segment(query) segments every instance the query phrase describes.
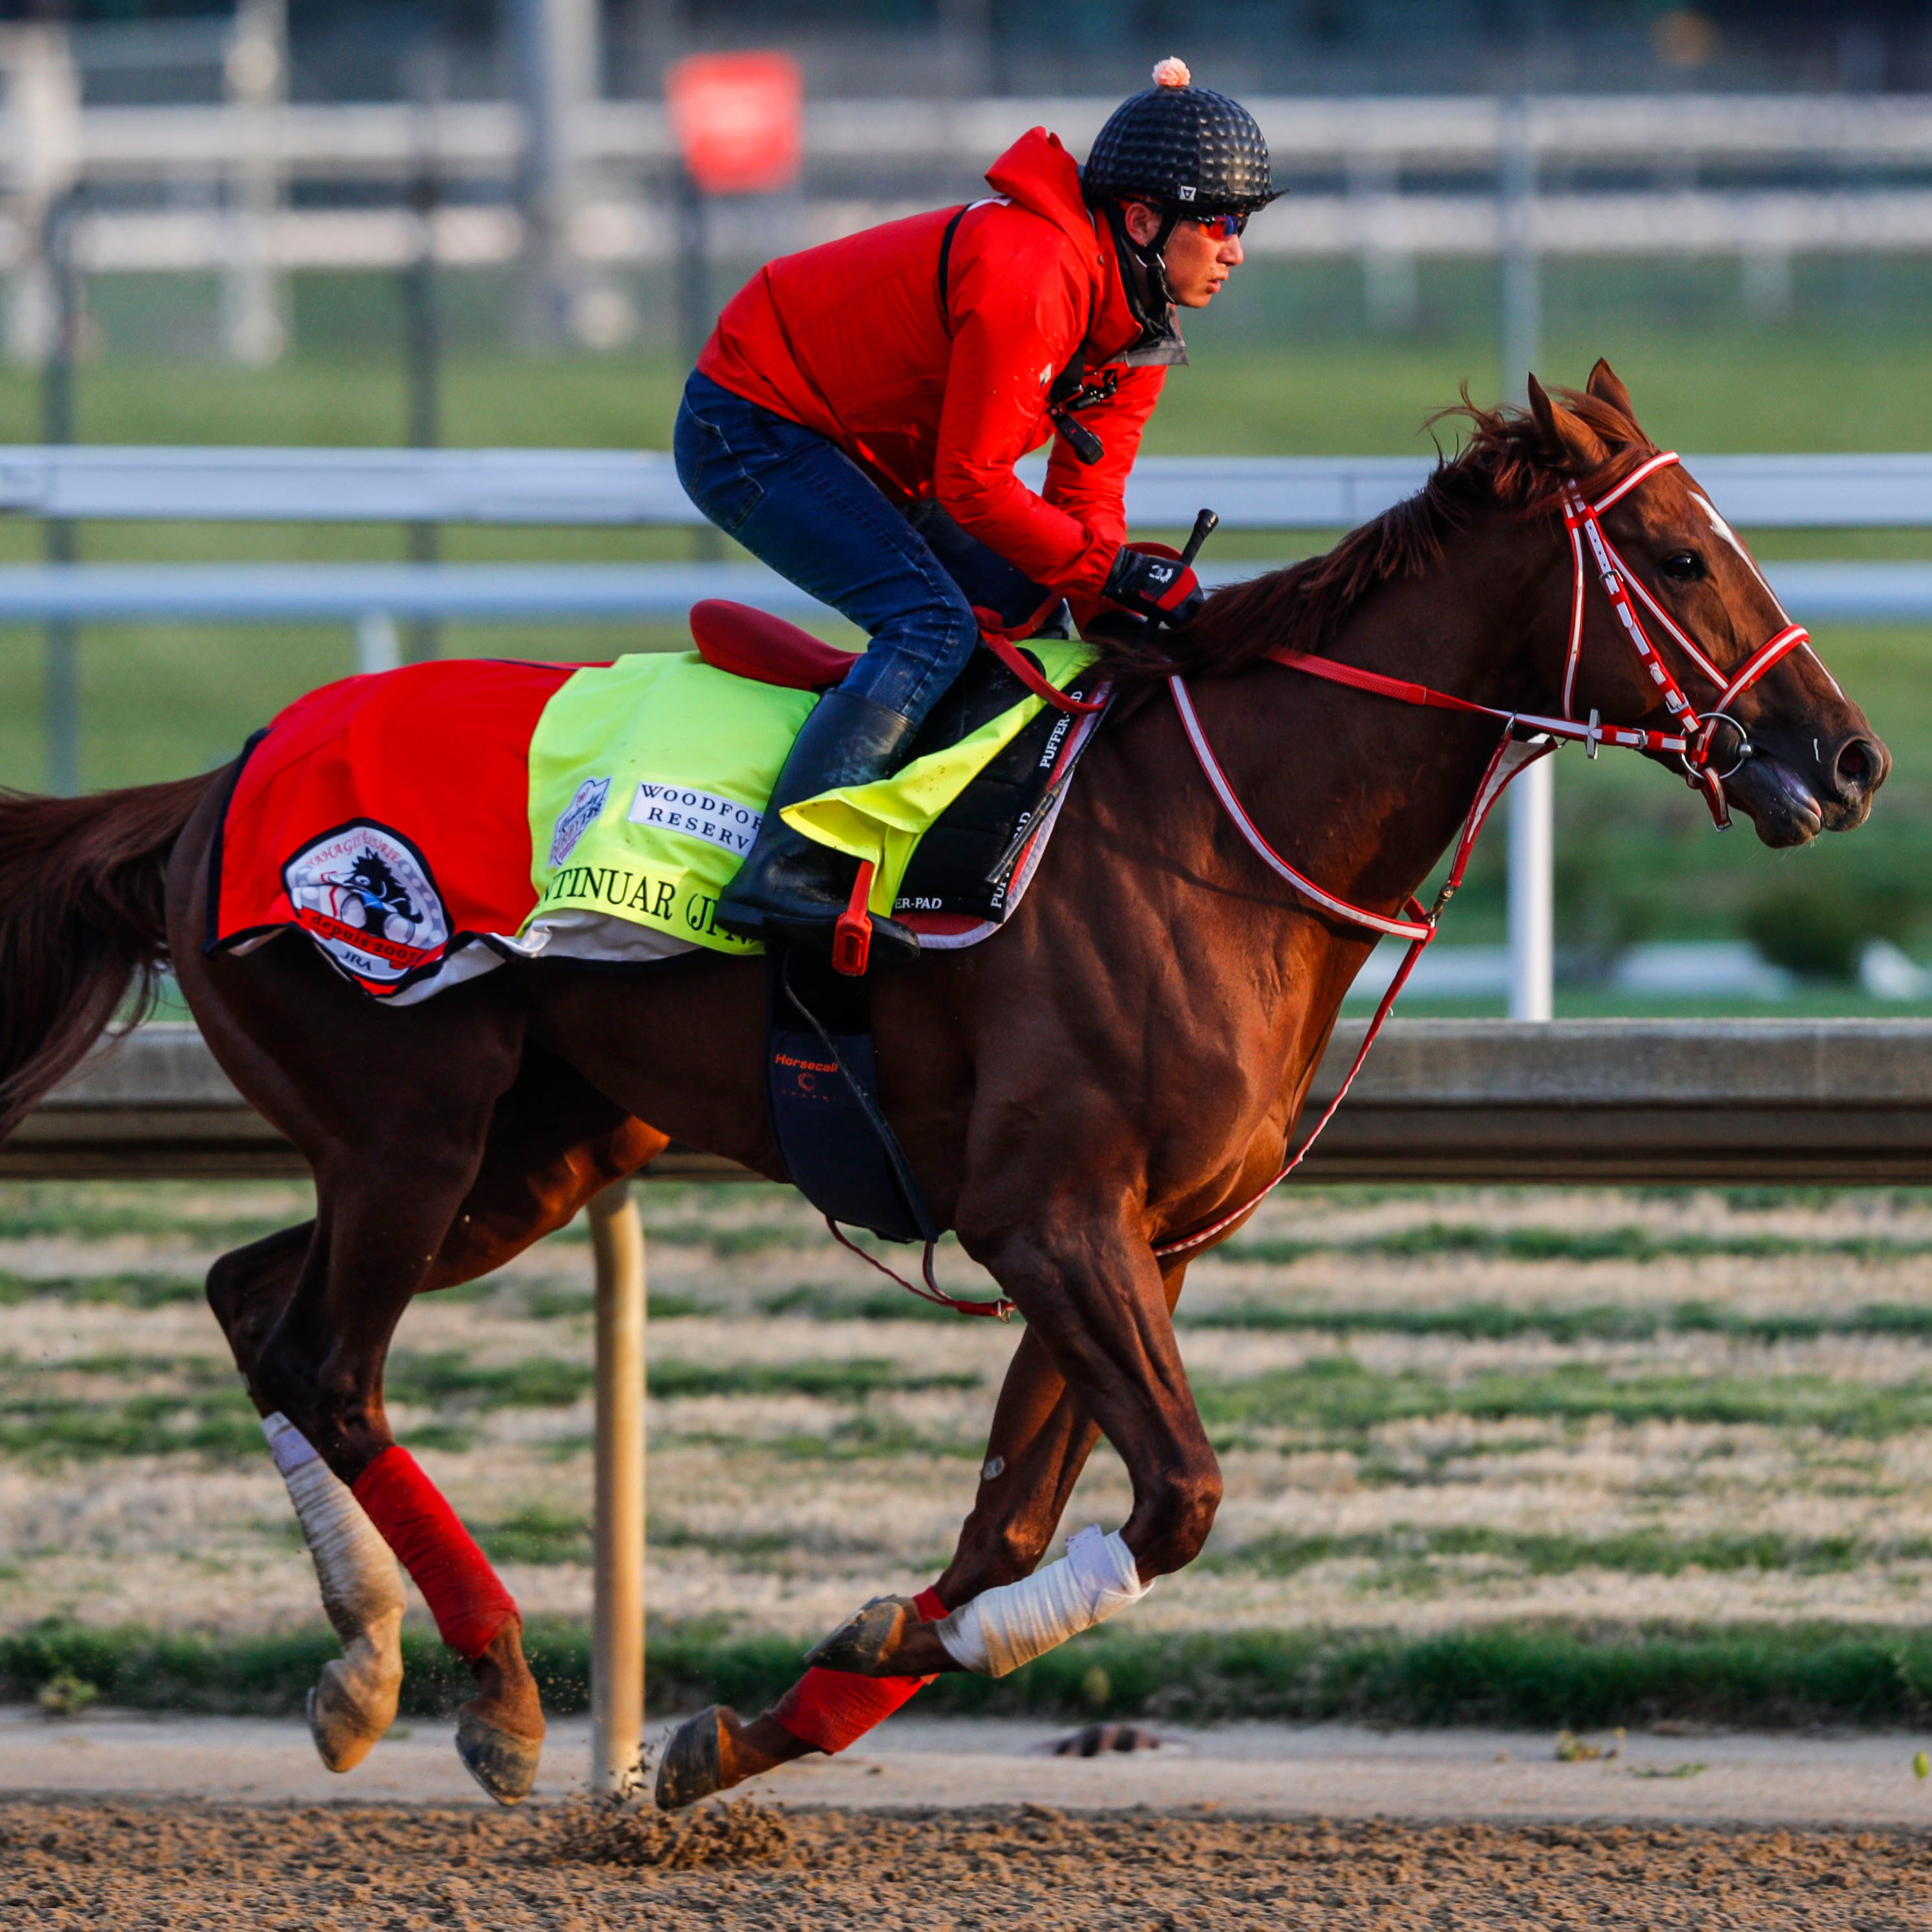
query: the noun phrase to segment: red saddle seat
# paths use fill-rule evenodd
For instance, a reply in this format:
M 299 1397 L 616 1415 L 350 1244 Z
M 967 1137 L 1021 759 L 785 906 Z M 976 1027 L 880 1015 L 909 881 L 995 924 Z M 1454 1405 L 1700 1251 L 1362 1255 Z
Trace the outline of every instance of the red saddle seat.
M 731 601 L 707 598 L 694 604 L 689 614 L 690 628 L 700 658 L 713 668 L 756 681 L 797 689 L 822 690 L 841 683 L 857 656 L 832 646 L 780 617 Z

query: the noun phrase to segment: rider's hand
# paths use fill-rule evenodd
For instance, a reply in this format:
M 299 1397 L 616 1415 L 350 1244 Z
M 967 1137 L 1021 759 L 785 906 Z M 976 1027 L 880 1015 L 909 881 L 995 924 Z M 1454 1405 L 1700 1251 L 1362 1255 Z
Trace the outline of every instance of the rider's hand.
M 1102 591 L 1108 602 L 1162 622 L 1176 626 L 1191 620 L 1204 598 L 1204 593 L 1192 570 L 1180 562 L 1177 554 L 1170 551 L 1163 555 L 1150 550 L 1129 546 L 1117 553 Z

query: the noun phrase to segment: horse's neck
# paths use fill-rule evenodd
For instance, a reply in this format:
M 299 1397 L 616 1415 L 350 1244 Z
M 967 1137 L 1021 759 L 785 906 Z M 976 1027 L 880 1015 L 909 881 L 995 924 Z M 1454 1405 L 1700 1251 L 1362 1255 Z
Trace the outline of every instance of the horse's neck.
M 1289 884 L 1267 872 L 1214 794 L 1166 692 L 1155 691 L 1098 740 L 1072 800 L 1063 891 L 1051 896 L 1040 916 L 1066 923 L 1064 958 L 1092 960 L 1106 978 L 1106 1012 L 1141 1012 L 1144 1062 L 1137 1063 L 1167 1126 L 1150 1174 L 1150 1206 L 1177 1232 L 1257 1190 L 1269 1179 L 1346 991 L 1376 935 L 1315 910 Z M 1190 679 L 1189 689 L 1214 753 L 1247 814 L 1274 850 L 1327 890 L 1376 912 L 1396 912 L 1455 836 L 1502 735 L 1502 722 L 1408 706 L 1264 662 L 1232 674 Z M 1488 703 L 1525 704 L 1527 643 L 1548 630 L 1550 586 L 1508 566 L 1510 546 L 1499 542 L 1419 578 L 1382 586 L 1364 600 L 1334 638 L 1316 640 L 1326 655 Z M 1132 1056 L 1132 1026 L 1112 1050 Z
M 1192 680 L 1189 688 L 1216 752 L 1251 819 L 1279 853 L 1330 891 L 1367 909 L 1393 913 L 1422 883 L 1461 827 L 1502 731 L 1501 722 L 1407 705 L 1265 662 L 1227 677 Z M 1548 610 L 1548 571 L 1522 566 L 1521 530 L 1478 526 L 1430 572 L 1381 586 L 1364 599 L 1334 638 L 1318 643 L 1322 654 L 1488 704 L 1540 707 L 1528 647 Z M 1216 842 L 1229 865 L 1250 874 L 1256 862 L 1224 823 Z

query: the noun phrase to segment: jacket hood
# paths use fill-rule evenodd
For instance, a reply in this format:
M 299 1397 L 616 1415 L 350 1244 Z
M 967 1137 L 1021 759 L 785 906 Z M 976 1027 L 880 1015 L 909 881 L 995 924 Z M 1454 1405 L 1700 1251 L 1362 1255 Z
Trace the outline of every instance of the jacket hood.
M 1167 337 L 1180 342 L 1169 308 L 1162 322 L 1144 319 L 1126 283 L 1132 268 L 1120 257 L 1108 224 L 1097 219 L 1083 196 L 1079 167 L 1056 135 L 1036 127 L 1024 135 L 996 160 L 985 176 L 990 187 L 1015 204 L 1052 223 L 1073 242 L 1095 278 L 1097 300 L 1089 339 L 1101 358 L 1114 361 Z M 1169 353 L 1136 356 L 1135 359 L 1166 361 L 1184 358 L 1184 350 L 1178 358 Z
M 1080 248 L 1084 257 L 1091 260 L 1096 254 L 1096 226 L 1082 198 L 1078 166 L 1055 135 L 1036 127 L 1024 135 L 995 160 L 984 177 L 995 192 L 1058 226 Z

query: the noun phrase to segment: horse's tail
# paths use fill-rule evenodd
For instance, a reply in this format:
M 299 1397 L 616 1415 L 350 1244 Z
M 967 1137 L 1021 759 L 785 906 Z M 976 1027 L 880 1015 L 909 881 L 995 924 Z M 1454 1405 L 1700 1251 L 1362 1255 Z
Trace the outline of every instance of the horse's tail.
M 150 1010 L 166 959 L 165 892 L 166 858 L 195 808 L 221 774 L 210 772 L 186 779 L 75 798 L 43 796 L 0 790 L 0 1139 L 80 1060 L 135 990 L 134 1018 Z

